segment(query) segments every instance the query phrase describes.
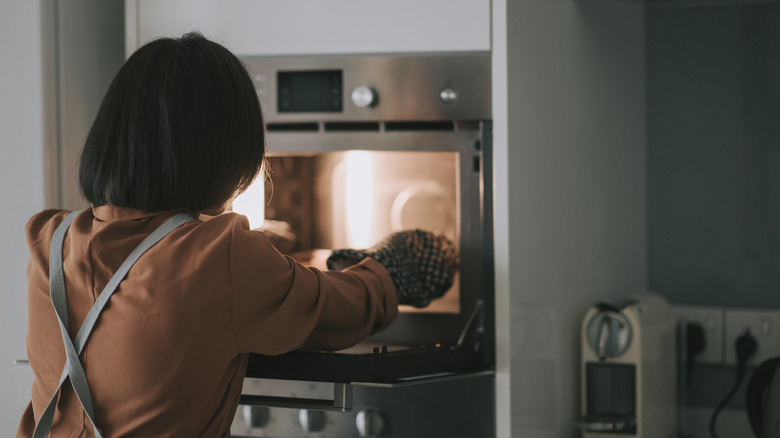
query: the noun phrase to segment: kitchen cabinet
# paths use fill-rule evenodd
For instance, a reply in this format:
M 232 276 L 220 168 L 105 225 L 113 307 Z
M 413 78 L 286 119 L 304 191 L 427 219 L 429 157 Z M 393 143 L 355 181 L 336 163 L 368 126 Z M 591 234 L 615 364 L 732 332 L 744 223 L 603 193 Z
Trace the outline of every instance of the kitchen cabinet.
M 497 396 L 497 437 L 567 438 L 577 436 L 574 424 L 579 415 L 579 330 L 586 311 L 596 301 L 617 299 L 646 289 L 646 185 L 645 15 L 643 3 L 558 0 L 534 1 L 493 0 L 493 68 L 495 217 Z
M 323 2 L 314 2 L 303 0 L 227 0 L 223 1 L 203 0 L 126 0 L 127 54 L 152 38 L 162 36 L 177 36 L 196 29 L 211 39 L 219 41 L 240 55 L 347 53 L 433 52 L 460 51 L 484 51 L 490 49 L 490 0 L 397 0 L 390 2 L 358 0 L 338 0 Z

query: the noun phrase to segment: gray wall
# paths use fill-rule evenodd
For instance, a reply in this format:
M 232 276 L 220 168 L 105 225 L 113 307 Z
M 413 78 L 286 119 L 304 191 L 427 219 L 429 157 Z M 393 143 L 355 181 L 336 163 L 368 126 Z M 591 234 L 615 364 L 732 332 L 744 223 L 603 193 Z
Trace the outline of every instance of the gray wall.
M 57 128 L 60 153 L 58 157 L 59 179 L 50 189 L 58 194 L 56 203 L 59 207 L 74 210 L 88 207 L 78 189 L 78 158 L 84 142 L 103 97 L 114 76 L 124 61 L 124 2 L 115 0 L 67 0 L 56 2 L 57 36 L 57 77 L 58 113 Z
M 780 309 L 780 4 L 754 4 L 689 7 L 649 7 L 647 15 L 648 122 L 648 238 L 650 287 L 678 304 Z M 734 384 L 734 367 L 699 365 L 685 388 L 685 419 L 697 437 L 704 435 L 712 411 Z M 719 419 L 717 428 L 723 436 L 748 436 L 743 385 Z
M 780 4 L 755 4 L 683 8 L 650 8 L 647 15 L 648 49 L 648 200 L 649 281 L 651 288 L 680 303 L 780 309 Z

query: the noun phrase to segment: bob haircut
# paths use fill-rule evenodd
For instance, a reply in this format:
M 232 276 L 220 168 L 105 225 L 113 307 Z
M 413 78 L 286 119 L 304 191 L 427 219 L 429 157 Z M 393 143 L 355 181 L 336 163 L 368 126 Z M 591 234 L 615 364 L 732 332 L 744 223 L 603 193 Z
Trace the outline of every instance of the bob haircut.
M 264 128 L 259 99 L 248 73 L 239 59 L 227 49 L 197 33 L 189 33 L 177 39 L 165 38 L 152 41 L 137 50 L 123 65 L 109 87 L 82 150 L 79 167 L 79 184 L 84 197 L 95 206 L 112 205 L 152 212 L 176 209 L 186 209 L 197 212 L 220 207 L 251 184 L 262 168 L 265 147 Z

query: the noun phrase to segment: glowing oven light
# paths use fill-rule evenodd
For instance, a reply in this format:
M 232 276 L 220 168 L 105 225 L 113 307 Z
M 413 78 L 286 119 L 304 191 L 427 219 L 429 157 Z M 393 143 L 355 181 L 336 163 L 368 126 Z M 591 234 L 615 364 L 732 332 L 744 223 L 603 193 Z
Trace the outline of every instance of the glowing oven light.
M 353 248 L 366 248 L 372 245 L 372 230 L 373 188 L 374 184 L 372 159 L 369 153 L 361 151 L 350 151 L 345 158 L 345 209 L 348 245 Z
M 245 215 L 249 219 L 250 228 L 257 228 L 263 225 L 265 217 L 265 191 L 263 178 L 260 175 L 250 186 L 248 189 L 233 200 L 232 208 L 234 212 Z

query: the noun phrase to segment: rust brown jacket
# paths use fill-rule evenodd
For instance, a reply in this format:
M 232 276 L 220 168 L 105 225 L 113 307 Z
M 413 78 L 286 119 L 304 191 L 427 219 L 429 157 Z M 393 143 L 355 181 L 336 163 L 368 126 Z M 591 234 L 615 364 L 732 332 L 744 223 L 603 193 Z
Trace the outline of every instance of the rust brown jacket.
M 236 410 L 249 353 L 279 354 L 302 348 L 332 350 L 349 347 L 391 323 L 398 314 L 396 291 L 386 270 L 371 258 L 345 271 L 324 271 L 305 267 L 278 252 L 263 233 L 251 230 L 244 216 L 228 213 L 206 220 L 196 220 L 182 225 L 145 253 L 132 268 L 102 312 L 80 357 L 92 394 L 97 424 L 104 437 L 222 437 L 228 429 Z M 107 206 L 84 210 L 75 219 L 66 235 L 63 253 L 70 335 L 74 337 L 94 301 L 126 257 L 144 238 L 177 211 L 147 214 L 136 210 Z M 56 315 L 49 297 L 48 270 L 49 246 L 55 229 L 69 212 L 49 209 L 33 217 L 25 227 L 31 255 L 28 268 L 28 320 L 27 349 L 34 376 L 31 401 L 21 421 L 16 437 L 31 437 L 36 422 L 55 390 L 66 360 Z M 51 437 L 93 437 L 92 427 L 67 380 L 58 400 Z

